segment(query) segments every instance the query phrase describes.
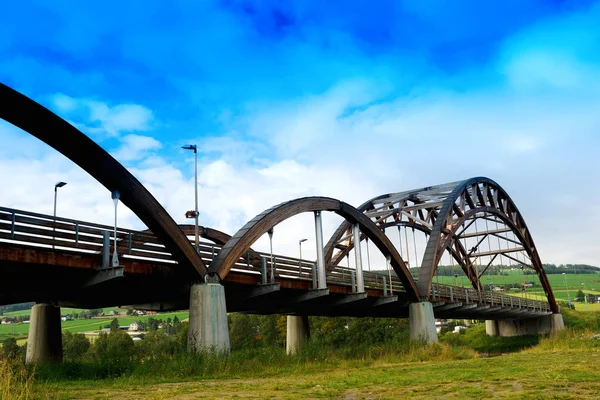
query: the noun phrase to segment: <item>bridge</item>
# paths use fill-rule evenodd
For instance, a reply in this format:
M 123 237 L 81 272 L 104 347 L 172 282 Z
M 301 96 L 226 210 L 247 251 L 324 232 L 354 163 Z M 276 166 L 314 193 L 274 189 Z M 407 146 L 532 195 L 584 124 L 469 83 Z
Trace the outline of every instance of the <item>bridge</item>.
M 479 177 L 457 182 L 382 195 L 369 200 L 357 208 L 334 198 L 306 197 L 279 204 L 256 216 L 231 237 L 213 229 L 201 228 L 202 241 L 196 249 L 192 243 L 193 225 L 177 225 L 165 210 L 133 175 L 87 136 L 50 111 L 7 86 L 0 84 L 0 117 L 47 143 L 92 175 L 140 218 L 149 230 L 139 231 L 50 216 L 23 210 L 0 207 L 0 268 L 3 286 L 0 290 L 0 305 L 34 300 L 26 359 L 31 363 L 61 359 L 59 306 L 91 308 L 125 304 L 149 310 L 190 309 L 189 349 L 230 348 L 226 312 L 239 312 L 288 315 L 288 352 L 301 346 L 308 329 L 307 315 L 410 318 L 411 339 L 436 341 L 435 318 L 485 319 L 488 334 L 503 336 L 554 331 L 563 328 L 562 318 L 528 227 L 510 196 L 494 180 Z M 309 260 L 252 250 L 252 245 L 278 224 L 301 213 L 314 213 L 317 260 Z M 547 299 L 540 301 L 500 293 L 482 283 L 482 277 L 494 269 L 494 261 L 532 270 Z M 323 236 L 322 214 L 328 212 L 337 214 L 344 220 L 326 243 Z M 439 266 L 451 267 L 455 285 L 439 284 Z M 374 246 L 383 264 L 371 272 L 369 248 Z M 458 276 L 467 285 L 455 284 Z M 365 249 L 369 266 L 364 267 Z

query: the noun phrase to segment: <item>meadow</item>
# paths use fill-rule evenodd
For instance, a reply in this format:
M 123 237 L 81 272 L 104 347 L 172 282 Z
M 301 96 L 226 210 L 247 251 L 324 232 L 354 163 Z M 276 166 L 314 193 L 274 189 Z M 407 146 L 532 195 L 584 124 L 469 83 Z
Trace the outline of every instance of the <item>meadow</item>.
M 187 319 L 189 314 L 186 310 L 185 312 L 179 312 L 163 313 L 147 316 L 133 316 L 97 317 L 89 319 L 81 319 L 66 321 L 62 321 L 61 325 L 63 331 L 68 331 L 72 333 L 81 333 L 91 331 L 99 331 L 106 325 L 110 324 L 113 319 L 117 318 L 120 326 L 129 325 L 134 322 L 147 322 L 148 318 L 161 319 L 165 321 L 169 318 L 174 319 L 176 315 L 179 320 Z M 26 341 L 29 329 L 29 324 L 23 323 L 0 325 L 0 342 L 4 341 L 7 337 L 13 336 L 18 339 L 18 344 L 21 345 Z M 74 312 L 82 311 L 77 309 L 61 309 L 61 314 L 64 315 Z M 15 311 L 16 315 L 27 315 L 22 311 Z M 105 309 L 106 313 L 114 309 Z
M 523 399 L 592 399 L 600 397 L 600 371 L 596 367 L 600 361 L 600 341 L 593 337 L 593 333 L 568 330 L 558 336 L 537 338 L 537 344 L 514 353 L 499 353 L 492 357 L 461 345 L 447 343 L 413 346 L 404 349 L 390 348 L 383 351 L 376 349 L 356 357 L 344 357 L 331 348 L 320 354 L 309 346 L 297 356 L 285 356 L 282 349 L 264 349 L 260 351 L 238 351 L 227 357 L 188 358 L 187 362 L 201 366 L 195 369 L 185 368 L 180 360 L 163 360 L 173 370 L 169 373 L 141 374 L 135 373 L 112 379 L 92 380 L 54 380 L 38 381 L 33 385 L 31 398 L 48 399 L 72 399 L 74 393 L 81 399 L 185 399 L 218 398 L 222 399 L 245 398 L 260 399 L 273 398 L 296 399 L 314 398 L 375 399 L 412 398 L 418 399 L 441 398 L 463 399 L 480 398 Z

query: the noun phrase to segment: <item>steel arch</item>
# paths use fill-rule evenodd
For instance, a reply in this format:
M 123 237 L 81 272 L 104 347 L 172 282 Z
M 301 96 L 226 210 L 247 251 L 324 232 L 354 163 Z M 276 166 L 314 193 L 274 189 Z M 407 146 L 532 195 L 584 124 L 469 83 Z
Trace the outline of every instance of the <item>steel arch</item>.
M 344 218 L 352 224 L 358 223 L 361 230 L 376 246 L 384 255 L 390 257 L 392 267 L 401 281 L 407 293 L 412 301 L 419 301 L 417 287 L 404 262 L 391 242 L 371 220 L 360 211 L 348 204 L 335 199 L 324 197 L 305 197 L 286 202 L 271 208 L 258 215 L 241 228 L 224 246 L 217 257 L 210 266 L 209 273 L 218 275 L 220 279 L 224 279 L 238 259 L 248 250 L 250 246 L 272 227 L 291 217 L 304 212 L 319 211 L 327 211 L 334 212 Z
M 194 279 L 202 278 L 207 272 L 206 266 L 187 238 L 166 211 L 145 187 L 122 165 L 96 143 L 66 121 L 33 100 L 0 82 L 0 117 L 15 126 L 36 137 L 64 155 L 91 175 L 110 191 L 119 191 L 121 201 L 133 211 L 163 243 L 179 264 L 183 266 L 185 273 Z

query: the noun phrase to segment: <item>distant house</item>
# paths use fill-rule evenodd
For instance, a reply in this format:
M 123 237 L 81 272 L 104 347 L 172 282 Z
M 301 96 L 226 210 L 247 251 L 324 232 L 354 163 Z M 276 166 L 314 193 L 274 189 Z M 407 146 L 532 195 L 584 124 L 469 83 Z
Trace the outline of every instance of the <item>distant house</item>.
M 131 331 L 137 331 L 139 330 L 139 326 L 138 322 L 134 322 L 130 324 L 128 330 Z

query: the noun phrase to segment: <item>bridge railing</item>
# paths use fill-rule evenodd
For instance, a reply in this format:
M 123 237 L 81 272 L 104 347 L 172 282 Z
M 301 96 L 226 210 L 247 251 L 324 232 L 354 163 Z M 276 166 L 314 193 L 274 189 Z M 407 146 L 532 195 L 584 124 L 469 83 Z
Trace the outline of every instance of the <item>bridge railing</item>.
M 551 312 L 549 303 L 547 302 L 508 295 L 492 291 L 480 291 L 470 288 L 461 288 L 448 285 L 433 284 L 431 291 L 431 296 L 435 299 L 450 299 L 450 301 L 460 302 L 468 304 L 476 304 L 487 305 L 491 307 L 507 307 L 526 310 L 544 312 Z
M 0 242 L 10 243 L 15 245 L 59 250 L 70 252 L 99 255 L 106 250 L 114 251 L 114 227 L 69 219 L 2 207 L 0 207 Z M 314 282 L 312 287 L 316 287 L 316 268 L 313 262 L 296 258 L 260 252 L 249 251 L 234 266 L 231 270 L 251 274 L 260 275 L 263 283 L 272 282 L 282 278 L 289 278 Z M 119 228 L 116 232 L 118 256 L 142 262 L 169 264 L 176 264 L 171 255 L 151 232 Z M 544 311 L 549 310 L 549 303 L 491 292 L 481 292 L 468 288 L 460 288 L 444 285 L 433 285 L 431 294 L 434 299 L 442 297 L 463 302 Z M 391 296 L 404 291 L 402 284 L 395 274 L 383 274 L 375 272 L 363 271 L 365 290 L 383 291 L 384 296 Z M 356 290 L 355 270 L 347 267 L 335 266 L 327 275 L 328 283 L 352 287 L 352 293 Z M 209 265 L 222 249 L 219 245 L 201 242 L 198 250 L 205 263 Z M 105 238 L 107 234 L 110 239 L 109 248 L 105 248 Z

